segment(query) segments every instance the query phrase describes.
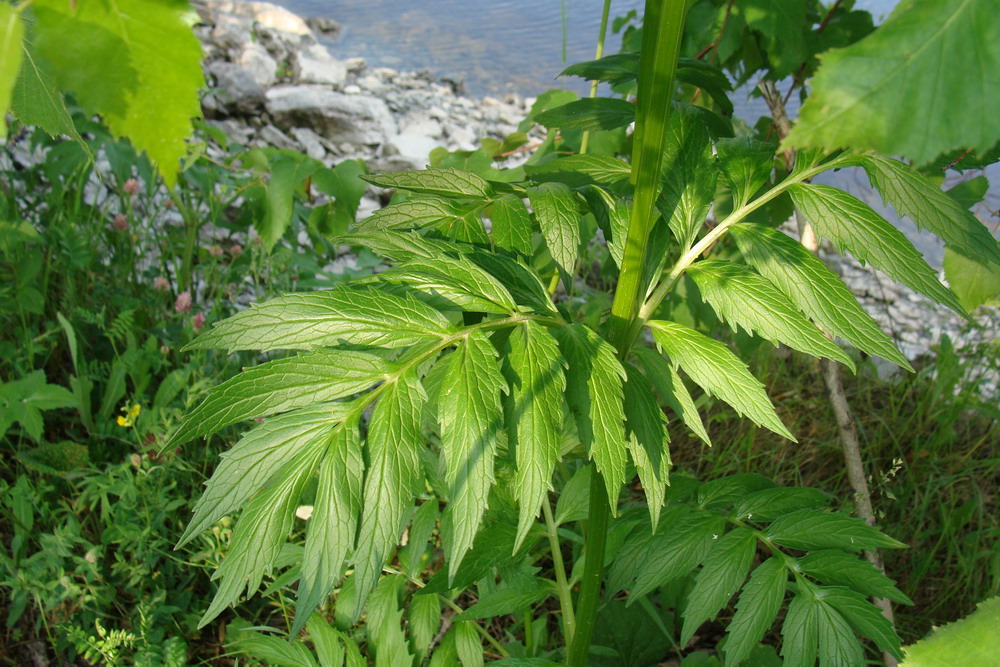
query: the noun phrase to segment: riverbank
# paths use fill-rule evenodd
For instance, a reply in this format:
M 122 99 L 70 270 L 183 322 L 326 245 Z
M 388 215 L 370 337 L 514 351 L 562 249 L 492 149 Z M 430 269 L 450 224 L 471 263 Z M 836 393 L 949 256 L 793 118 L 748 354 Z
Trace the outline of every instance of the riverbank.
M 501 100 L 488 97 L 476 100 L 462 94 L 462 81 L 435 78 L 431 73 L 369 67 L 364 58 L 332 52 L 319 39 L 335 38 L 341 27 L 330 19 L 308 19 L 269 3 L 201 0 L 197 5 L 202 24 L 196 28 L 206 50 L 206 73 L 212 88 L 203 101 L 207 121 L 244 145 L 296 149 L 330 165 L 351 158 L 363 158 L 372 170 L 399 170 L 425 167 L 432 149 L 474 150 L 486 136 L 501 140 L 514 131 L 533 101 L 512 93 Z M 995 338 L 1000 322 L 997 309 L 980 310 L 975 327 L 953 313 L 851 258 L 829 252 L 822 257 L 841 275 L 867 311 L 896 339 L 904 355 L 911 360 L 926 354 L 945 334 L 959 347 L 987 344 Z M 996 395 L 997 379 L 995 372 L 977 380 L 984 396 Z M 366 214 L 379 204 L 371 195 L 364 200 L 359 214 Z

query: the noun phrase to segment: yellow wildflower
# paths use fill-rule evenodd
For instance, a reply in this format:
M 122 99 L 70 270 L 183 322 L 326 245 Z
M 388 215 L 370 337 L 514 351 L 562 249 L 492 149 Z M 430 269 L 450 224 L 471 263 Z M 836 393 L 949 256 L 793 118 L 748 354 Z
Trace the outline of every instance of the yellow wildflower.
M 141 411 L 141 407 L 139 404 L 135 404 L 130 407 L 126 406 L 122 408 L 122 412 L 126 414 L 123 416 L 118 416 L 116 420 L 117 424 L 121 427 L 131 427 L 134 423 Z

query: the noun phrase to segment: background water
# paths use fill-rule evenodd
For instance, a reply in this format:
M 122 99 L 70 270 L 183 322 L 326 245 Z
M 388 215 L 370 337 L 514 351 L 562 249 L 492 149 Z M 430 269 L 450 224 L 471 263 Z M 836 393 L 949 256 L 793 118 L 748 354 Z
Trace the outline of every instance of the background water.
M 372 65 L 404 70 L 423 70 L 464 80 L 468 93 L 477 96 L 517 92 L 530 97 L 555 86 L 585 87 L 579 79 L 559 81 L 554 77 L 563 69 L 563 10 L 565 6 L 567 64 L 593 58 L 603 4 L 603 0 L 375 0 L 275 0 L 301 16 L 321 16 L 338 21 L 345 27 L 340 37 L 328 45 L 336 57 L 364 56 Z M 873 12 L 877 20 L 891 10 L 897 0 L 858 0 L 855 7 Z M 636 8 L 641 14 L 643 0 L 612 0 L 610 15 L 612 19 Z M 609 28 L 606 53 L 617 52 L 620 42 Z

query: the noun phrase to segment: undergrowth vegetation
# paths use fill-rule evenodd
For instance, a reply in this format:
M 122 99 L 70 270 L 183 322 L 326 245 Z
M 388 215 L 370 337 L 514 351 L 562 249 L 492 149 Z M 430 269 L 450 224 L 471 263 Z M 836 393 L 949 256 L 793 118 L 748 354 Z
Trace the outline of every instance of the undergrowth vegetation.
M 98 3 L 0 2 L 0 100 L 13 113 L 0 170 L 0 597 L 3 664 L 86 664 L 477 665 L 654 665 L 673 658 L 685 665 L 853 665 L 888 656 L 1000 592 L 999 410 L 982 396 L 975 378 L 1000 366 L 996 343 L 958 351 L 946 336 L 912 366 L 811 250 L 777 229 L 787 218 L 962 315 L 993 298 L 976 281 L 1000 267 L 1000 247 L 967 209 L 975 201 L 939 189 L 943 168 L 978 169 L 996 160 L 997 123 L 942 119 L 908 96 L 912 86 L 970 54 L 930 63 L 923 50 L 889 83 L 868 78 L 867 58 L 889 60 L 921 40 L 943 41 L 1000 60 L 982 17 L 997 3 L 909 0 L 879 29 L 850 3 L 797 0 L 783 8 L 760 0 L 649 1 L 643 22 L 634 14 L 615 21 L 624 50 L 598 58 L 565 71 L 612 87 L 606 98 L 553 91 L 540 96 L 518 135 L 468 152 L 436 151 L 427 170 L 373 175 L 357 160 L 330 167 L 291 151 L 246 148 L 189 117 L 201 81 L 185 3 L 127 0 L 123 14 Z M 902 234 L 860 200 L 811 179 L 826 170 L 861 166 L 887 201 L 947 242 L 950 291 Z M 877 527 L 853 515 L 862 499 L 845 469 L 842 437 L 821 362 L 857 370 L 843 382 L 862 449 Z M 95 80 L 95 67 L 58 48 L 75 31 L 98 45 L 126 43 L 134 68 L 131 80 Z M 773 113 L 752 128 L 733 116 L 733 87 L 759 81 Z M 536 126 L 546 133 L 525 164 L 512 167 L 502 158 Z M 355 222 L 360 197 L 374 185 L 387 206 Z M 799 121 L 789 128 L 783 104 L 813 83 Z M 883 381 L 875 355 L 914 372 Z M 165 33 L 180 45 L 168 64 L 154 48 Z M 155 104 L 164 90 L 177 95 L 146 119 L 132 105 Z M 859 109 L 845 84 L 866 87 L 872 108 Z M 895 603 L 894 625 L 868 598 Z M 861 554 L 884 551 L 884 576 Z M 990 92 L 966 82 L 973 103 Z

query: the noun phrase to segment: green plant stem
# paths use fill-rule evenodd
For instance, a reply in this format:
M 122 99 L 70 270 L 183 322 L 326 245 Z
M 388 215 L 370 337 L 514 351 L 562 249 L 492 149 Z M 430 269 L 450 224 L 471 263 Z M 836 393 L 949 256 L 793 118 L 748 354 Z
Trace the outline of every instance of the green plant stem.
M 590 642 L 596 622 L 602 582 L 608 524 L 610 515 L 610 509 L 604 478 L 595 468 L 591 476 L 584 572 L 581 582 L 581 591 L 577 607 L 577 627 L 573 642 L 570 645 L 567 662 L 571 667 L 585 667 L 588 663 Z
M 561 612 L 564 639 L 565 645 L 571 645 L 575 634 L 576 623 L 571 591 L 571 588 L 567 581 L 565 566 L 558 535 L 558 527 L 555 523 L 549 501 L 547 499 L 543 502 L 542 507 L 556 580 Z
M 600 59 L 603 55 L 605 43 L 607 27 L 609 17 L 611 0 L 605 0 L 603 7 L 598 39 L 595 51 L 595 60 Z M 587 130 L 582 134 L 580 154 L 586 154 L 588 149 L 591 131 Z M 589 94 L 589 98 L 595 98 L 597 95 L 599 83 L 596 79 L 591 82 Z
M 184 221 L 186 233 L 185 246 L 181 267 L 178 278 L 178 291 L 182 292 L 188 289 L 191 284 L 193 259 L 199 227 L 197 220 L 176 189 L 167 188 L 168 195 Z

